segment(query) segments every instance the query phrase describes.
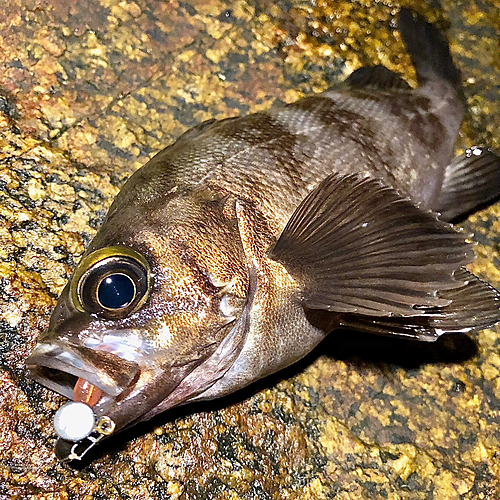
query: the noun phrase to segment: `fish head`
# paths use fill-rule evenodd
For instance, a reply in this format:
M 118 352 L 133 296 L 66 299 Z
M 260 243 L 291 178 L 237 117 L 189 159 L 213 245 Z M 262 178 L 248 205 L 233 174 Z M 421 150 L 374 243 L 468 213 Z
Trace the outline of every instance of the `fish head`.
M 97 422 L 105 418 L 115 431 L 151 417 L 158 412 L 188 402 L 214 384 L 231 366 L 244 342 L 252 299 L 249 289 L 251 280 L 231 202 L 225 197 L 201 196 L 186 196 L 154 205 L 146 219 L 137 218 L 137 209 L 112 210 L 64 289 L 52 314 L 48 329 L 43 333 L 27 363 L 33 377 L 43 385 L 68 397 L 91 405 Z M 77 395 L 83 383 L 98 391 L 97 399 L 91 403 Z

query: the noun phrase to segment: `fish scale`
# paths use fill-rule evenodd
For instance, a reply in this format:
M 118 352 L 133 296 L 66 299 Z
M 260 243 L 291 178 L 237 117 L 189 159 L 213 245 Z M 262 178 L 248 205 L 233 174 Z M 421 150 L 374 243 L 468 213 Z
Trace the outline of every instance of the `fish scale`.
M 429 109 L 419 109 L 427 99 L 416 97 L 409 90 L 395 93 L 361 93 L 356 90 L 343 94 L 330 91 L 300 101 L 285 108 L 213 124 L 196 137 L 196 144 L 182 143 L 168 151 L 169 170 L 180 185 L 194 186 L 199 183 L 208 182 L 213 186 L 249 200 L 256 200 L 260 208 L 271 221 L 276 213 L 276 205 L 284 209 L 283 220 L 287 220 L 300 201 L 321 178 L 334 171 L 348 173 L 356 172 L 381 178 L 389 185 L 413 197 L 414 201 L 427 203 L 440 184 L 442 172 L 448 163 L 453 143 L 443 140 L 443 127 Z M 158 159 L 143 173 L 150 178 L 158 177 L 157 169 L 167 167 Z M 419 125 L 408 130 L 407 109 L 412 109 Z M 461 104 L 459 100 L 456 104 L 460 120 L 455 119 L 457 130 L 461 119 Z M 429 179 L 435 179 L 435 185 L 428 196 Z M 412 132 L 413 128 L 421 132 L 417 136 Z M 210 161 L 199 161 L 209 155 Z M 366 109 L 370 114 L 362 114 Z M 400 139 L 398 131 L 403 131 Z M 417 101 L 419 106 L 412 105 Z

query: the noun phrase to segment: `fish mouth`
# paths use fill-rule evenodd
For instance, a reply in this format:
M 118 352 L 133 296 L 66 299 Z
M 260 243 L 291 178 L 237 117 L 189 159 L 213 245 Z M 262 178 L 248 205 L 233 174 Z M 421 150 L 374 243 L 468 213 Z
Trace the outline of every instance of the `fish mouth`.
M 114 399 L 130 386 L 137 377 L 140 371 L 139 365 L 135 362 L 126 360 L 112 353 L 69 344 L 57 341 L 45 341 L 39 343 L 25 362 L 33 379 L 42 385 L 68 398 L 73 400 L 73 393 L 76 382 L 80 378 L 85 380 L 102 391 L 106 395 Z
M 115 353 L 88 348 L 81 345 L 68 344 L 67 339 L 63 341 L 42 341 L 37 345 L 26 363 L 33 379 L 42 385 L 74 401 L 66 405 L 75 404 L 78 400 L 75 396 L 77 386 L 83 381 L 103 392 L 94 404 L 82 401 L 90 406 L 95 417 L 93 429 L 86 436 L 73 440 L 62 435 L 54 423 L 55 430 L 59 437 L 56 443 L 56 456 L 63 462 L 79 460 L 100 440 L 121 429 L 159 402 L 155 399 L 140 397 L 149 382 L 154 384 L 158 369 L 155 365 L 142 369 L 137 362 L 127 360 Z M 157 380 L 159 386 L 168 389 L 172 381 L 164 380 Z M 156 387 L 157 398 L 162 394 Z

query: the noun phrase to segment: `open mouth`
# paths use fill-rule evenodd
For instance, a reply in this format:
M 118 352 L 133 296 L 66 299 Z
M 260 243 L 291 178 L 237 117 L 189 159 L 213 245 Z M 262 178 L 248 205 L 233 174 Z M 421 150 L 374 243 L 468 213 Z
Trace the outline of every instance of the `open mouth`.
M 59 438 L 57 446 L 59 459 L 68 460 L 80 459 L 96 442 L 114 431 L 116 424 L 105 414 L 118 398 L 133 387 L 140 374 L 139 364 L 132 361 L 128 361 L 112 353 L 71 345 L 57 341 L 45 341 L 38 344 L 26 363 L 34 379 L 44 386 L 72 400 L 59 409 L 55 416 L 54 427 Z M 65 451 L 61 453 L 61 446 Z
M 26 363 L 34 379 L 46 387 L 65 396 L 70 399 L 75 399 L 75 394 L 82 395 L 79 399 L 86 403 L 92 401 L 95 405 L 97 394 L 102 392 L 104 398 L 115 398 L 130 386 L 140 372 L 139 365 L 135 362 L 126 360 L 112 353 L 87 348 L 80 346 L 62 345 L 57 341 L 39 343 Z

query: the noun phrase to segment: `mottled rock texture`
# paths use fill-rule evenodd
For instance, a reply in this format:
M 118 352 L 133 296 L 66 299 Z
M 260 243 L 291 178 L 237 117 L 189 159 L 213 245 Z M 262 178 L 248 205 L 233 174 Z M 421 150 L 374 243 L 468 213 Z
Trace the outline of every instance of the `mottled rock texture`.
M 0 32 L 0 499 L 235 499 L 412 499 L 500 499 L 500 332 L 499 328 L 468 336 L 447 337 L 432 345 L 349 333 L 335 334 L 301 364 L 228 400 L 177 410 L 106 442 L 77 469 L 58 464 L 53 453 L 55 437 L 50 420 L 64 399 L 30 381 L 23 363 L 47 322 L 55 300 L 124 180 L 147 159 L 197 122 L 255 111 L 325 89 L 361 65 L 382 63 L 413 81 L 414 75 L 392 18 L 400 4 L 412 7 L 448 30 L 455 59 L 462 70 L 470 111 L 456 148 L 485 143 L 500 149 L 500 4 L 498 0 L 445 0 L 441 8 L 418 1 L 250 0 L 135 0 L 10 0 L 1 3 Z M 478 259 L 471 269 L 496 286 L 500 285 L 500 204 L 471 217 L 463 226 L 474 235 Z

